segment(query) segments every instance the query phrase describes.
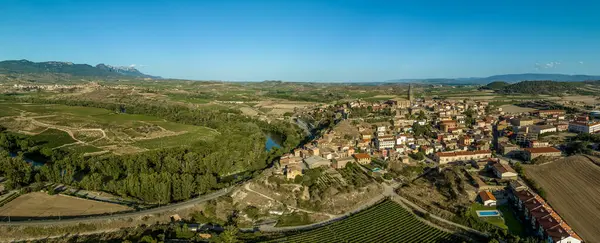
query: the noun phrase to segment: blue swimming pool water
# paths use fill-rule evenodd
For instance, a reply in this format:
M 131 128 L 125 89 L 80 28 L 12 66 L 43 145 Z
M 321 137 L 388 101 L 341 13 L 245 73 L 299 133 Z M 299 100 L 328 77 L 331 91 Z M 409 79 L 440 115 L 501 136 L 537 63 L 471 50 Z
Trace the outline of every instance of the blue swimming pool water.
M 481 217 L 494 216 L 498 216 L 501 214 L 496 210 L 492 210 L 488 211 L 477 211 L 477 214 Z

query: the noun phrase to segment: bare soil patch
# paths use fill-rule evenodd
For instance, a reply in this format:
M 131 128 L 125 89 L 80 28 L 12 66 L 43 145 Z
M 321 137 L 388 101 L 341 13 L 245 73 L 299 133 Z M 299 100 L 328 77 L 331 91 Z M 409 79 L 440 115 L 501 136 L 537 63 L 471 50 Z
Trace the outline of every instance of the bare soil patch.
M 293 112 L 295 108 L 301 109 L 304 108 L 316 105 L 318 104 L 313 102 L 291 101 L 284 101 L 280 100 L 274 101 L 275 100 L 270 100 L 268 101 L 262 101 L 258 103 L 255 107 L 261 109 L 269 109 L 269 114 L 281 115 L 287 112 Z
M 535 110 L 536 109 L 521 107 L 513 105 L 503 105 L 499 107 L 503 109 L 501 110 L 507 113 L 515 113 L 530 112 Z
M 541 165 L 531 165 L 525 166 L 526 174 L 539 184 L 546 192 L 548 202 L 559 214 L 583 239 L 588 241 L 600 238 L 600 195 L 600 166 L 585 156 L 571 156 L 554 162 Z M 591 157 L 592 159 L 599 160 L 598 158 Z
M 88 142 L 90 142 L 103 138 L 104 135 L 102 131 L 98 130 L 80 130 L 78 131 L 74 131 L 73 134 L 75 138 L 81 141 Z
M 238 108 L 242 111 L 242 113 L 247 115 L 254 116 L 258 115 L 258 111 L 256 111 L 256 110 L 249 107 L 242 107 Z
M 592 105 L 593 104 L 599 103 L 600 101 L 595 98 L 597 97 L 591 96 L 564 96 L 566 97 L 562 97 L 561 100 L 566 101 L 570 101 L 581 102 Z
M 44 127 L 36 125 L 25 119 L 20 117 L 5 117 L 1 119 L 0 120 L 0 125 L 2 125 L 12 130 L 20 132 L 25 134 L 32 135 L 38 134 L 38 133 L 42 131 L 47 127 Z
M 114 204 L 101 202 L 62 195 L 51 195 L 41 192 L 35 192 L 23 195 L 13 200 L 0 208 L 0 215 L 5 216 L 9 215 L 12 217 L 38 217 L 61 216 L 90 215 L 132 210 L 130 207 Z

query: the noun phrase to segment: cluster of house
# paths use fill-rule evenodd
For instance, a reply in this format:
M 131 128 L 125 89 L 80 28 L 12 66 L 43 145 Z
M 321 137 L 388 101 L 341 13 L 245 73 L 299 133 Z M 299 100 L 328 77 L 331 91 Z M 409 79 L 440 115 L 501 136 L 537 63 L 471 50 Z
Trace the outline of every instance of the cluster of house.
M 497 150 L 500 154 L 507 156 L 512 156 L 519 155 L 526 160 L 531 160 L 541 156 L 550 157 L 556 157 L 561 156 L 561 151 L 553 147 L 547 142 L 539 141 L 541 134 L 568 131 L 570 124 L 565 119 L 566 112 L 563 110 L 539 110 L 532 113 L 533 117 L 527 116 L 522 116 L 518 117 L 508 116 L 503 117 L 496 125 L 496 129 L 499 134 Z M 511 138 L 516 144 L 509 142 Z
M 322 153 L 318 147 L 310 145 L 300 149 L 295 149 L 293 153 L 284 154 L 279 161 L 279 165 L 281 169 L 281 172 L 285 174 L 287 179 L 294 179 L 299 175 L 303 175 L 303 170 L 312 169 L 323 167 L 331 167 L 337 169 L 345 168 L 348 163 L 369 164 L 371 161 L 371 156 L 364 153 L 355 153 L 354 148 L 349 148 L 331 153 L 329 152 Z
M 453 101 L 425 99 L 412 100 L 409 92 L 409 99 L 395 99 L 379 102 L 353 101 L 336 108 L 338 113 L 347 114 L 351 117 L 353 109 L 368 107 L 370 111 L 375 112 L 384 109 L 389 109 L 395 112 L 391 122 L 378 122 L 367 124 L 359 122 L 354 125 L 359 133 L 359 137 L 343 139 L 341 134 L 337 134 L 333 131 L 329 131 L 320 138 L 315 140 L 309 145 L 283 157 L 280 163 L 289 179 L 301 173 L 302 168 L 314 168 L 326 165 L 335 168 L 342 168 L 349 162 L 370 161 L 371 157 L 403 163 L 409 163 L 409 154 L 418 152 L 435 157 L 442 164 L 460 160 L 483 160 L 491 157 L 490 147 L 492 140 L 492 125 L 498 120 L 492 116 L 485 116 L 488 103 L 484 101 Z M 416 137 L 414 128 L 417 124 L 428 129 L 428 135 L 421 132 Z M 468 125 L 466 120 L 473 121 L 473 125 Z M 468 118 L 464 113 L 468 111 L 471 113 Z M 360 150 L 363 154 L 354 154 Z
M 488 150 L 492 140 L 492 126 L 496 119 L 490 116 L 484 116 L 487 102 L 462 101 L 436 101 L 423 99 L 413 102 L 407 109 L 405 102 L 394 100 L 387 101 L 396 112 L 392 125 L 388 123 L 376 124 L 376 132 L 364 132 L 361 137 L 361 149 L 381 154 L 384 159 L 397 153 L 406 154 L 421 152 L 426 155 L 431 155 L 436 152 L 449 151 Z M 432 128 L 430 135 L 417 137 L 413 128 L 415 124 L 422 126 L 428 126 Z M 483 117 L 480 119 L 476 119 L 473 127 L 466 125 L 467 118 L 463 113 L 468 110 L 474 111 L 473 117 Z
M 533 116 L 523 116 L 519 117 L 505 116 L 497 123 L 496 128 L 499 132 L 498 147 L 498 152 L 507 156 L 521 155 L 525 160 L 531 160 L 541 156 L 552 157 L 562 156 L 560 150 L 553 147 L 547 142 L 539 141 L 541 135 L 547 133 L 567 131 L 579 133 L 600 133 L 600 121 L 590 120 L 590 116 L 586 115 L 578 116 L 568 122 L 565 118 L 566 112 L 563 110 L 539 110 L 529 114 Z M 516 144 L 509 142 L 512 138 Z
M 509 187 L 511 191 L 511 199 L 515 205 L 524 216 L 527 223 L 530 223 L 532 228 L 535 229 L 537 234 L 548 242 L 553 243 L 577 243 L 582 242 L 582 238 L 576 234 L 568 224 L 547 204 L 545 200 L 535 193 L 522 182 L 517 180 L 511 182 Z
M 510 165 L 500 162 L 500 160 L 494 158 L 490 158 L 484 161 L 472 162 L 471 170 L 480 171 L 484 170 L 490 172 L 489 174 L 493 176 L 496 180 L 503 181 L 508 181 L 517 179 L 518 175 L 515 171 Z M 503 188 L 503 186 L 495 185 L 491 185 L 483 181 L 483 180 L 479 175 L 473 174 L 468 174 L 470 178 L 476 187 L 481 197 L 481 193 L 490 190 L 499 190 Z

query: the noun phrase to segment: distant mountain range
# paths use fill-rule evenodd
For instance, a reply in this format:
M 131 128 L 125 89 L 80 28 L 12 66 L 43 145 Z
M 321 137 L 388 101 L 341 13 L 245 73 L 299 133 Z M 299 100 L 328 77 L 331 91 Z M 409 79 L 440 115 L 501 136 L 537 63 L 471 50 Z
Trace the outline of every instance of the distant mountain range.
M 54 61 L 44 62 L 33 62 L 26 60 L 9 60 L 0 62 L 0 74 L 64 74 L 78 77 L 82 77 L 86 76 L 91 77 L 127 77 L 150 78 L 158 79 L 162 77 L 147 75 L 132 67 L 117 67 L 104 64 L 100 64 L 93 66 L 86 64 L 76 64 L 69 62 L 58 62 Z
M 572 82 L 576 82 L 596 80 L 600 80 L 600 76 L 582 75 L 551 74 L 531 73 L 526 73 L 524 74 L 511 74 L 497 75 L 486 77 L 459 78 L 453 79 L 445 79 L 441 78 L 435 79 L 403 79 L 389 80 L 388 82 L 420 83 L 431 84 L 486 84 L 497 81 L 502 81 L 510 83 L 514 83 L 524 81 L 553 81 Z

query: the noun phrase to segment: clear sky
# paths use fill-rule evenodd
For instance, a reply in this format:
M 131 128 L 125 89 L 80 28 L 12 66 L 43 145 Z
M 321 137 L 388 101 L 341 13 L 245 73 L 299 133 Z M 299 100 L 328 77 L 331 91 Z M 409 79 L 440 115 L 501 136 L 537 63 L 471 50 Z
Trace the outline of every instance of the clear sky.
M 600 1 L 474 0 L 433 1 L 423 0 L 396 1 L 316 0 L 246 0 L 184 1 L 38 0 L 0 0 L 0 59 L 26 59 L 34 61 L 69 61 L 77 63 L 121 65 L 136 65 L 142 72 L 167 77 L 206 80 L 260 81 L 265 80 L 309 81 L 378 81 L 402 78 L 477 77 L 499 74 L 532 72 L 539 73 L 600 74 Z

